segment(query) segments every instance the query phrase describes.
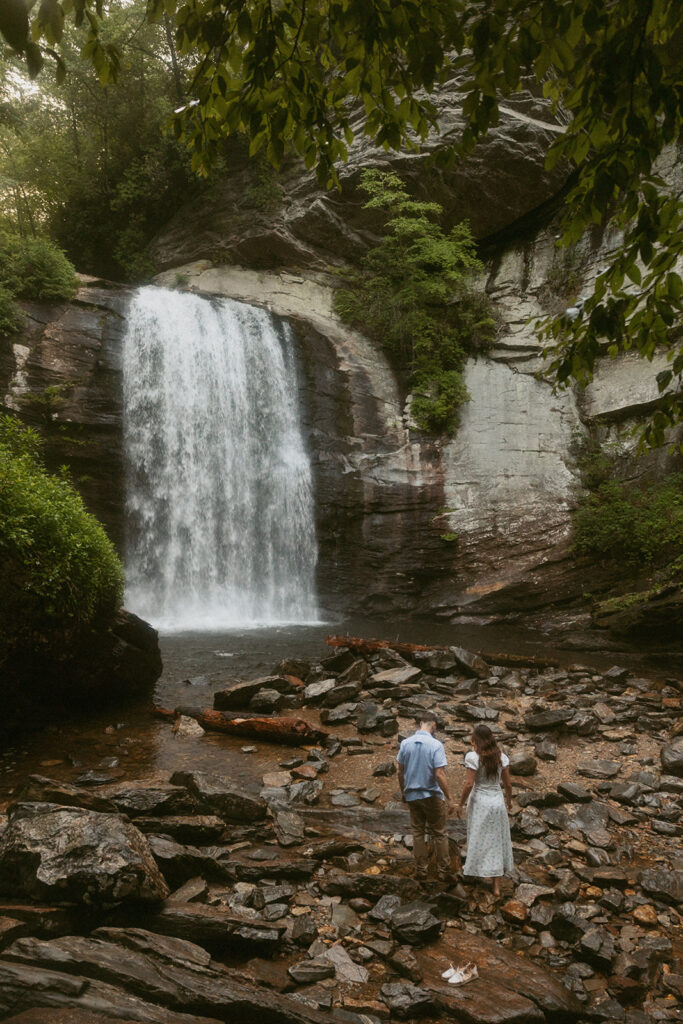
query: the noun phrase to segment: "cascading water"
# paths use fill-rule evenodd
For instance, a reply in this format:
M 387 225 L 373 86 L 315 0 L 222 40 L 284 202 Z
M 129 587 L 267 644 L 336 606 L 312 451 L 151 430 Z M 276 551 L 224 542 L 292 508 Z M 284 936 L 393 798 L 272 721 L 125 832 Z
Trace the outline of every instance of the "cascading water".
M 317 555 L 311 473 L 298 414 L 297 378 L 289 328 L 277 325 L 267 311 L 229 300 L 214 301 L 165 289 L 146 287 L 138 290 L 130 304 L 124 350 L 124 438 L 127 468 L 127 606 L 164 630 L 218 629 L 316 620 L 314 576 Z

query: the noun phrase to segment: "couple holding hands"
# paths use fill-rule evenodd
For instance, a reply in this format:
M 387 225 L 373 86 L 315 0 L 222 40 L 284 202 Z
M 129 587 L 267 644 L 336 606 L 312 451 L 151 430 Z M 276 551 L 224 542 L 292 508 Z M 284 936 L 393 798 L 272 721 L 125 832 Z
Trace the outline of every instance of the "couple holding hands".
M 419 876 L 426 877 L 428 856 L 427 837 L 431 837 L 437 862 L 438 878 L 443 881 L 450 881 L 450 858 L 446 824 L 447 814 L 455 810 L 459 817 L 467 803 L 467 855 L 463 875 L 491 879 L 494 895 L 500 895 L 500 878 L 514 868 L 508 814 L 511 807 L 512 792 L 508 757 L 500 750 L 489 727 L 482 724 L 476 726 L 471 735 L 472 749 L 465 756 L 466 779 L 458 805 L 451 798 L 445 772 L 447 761 L 443 743 L 436 738 L 437 718 L 433 712 L 424 712 L 420 718 L 419 727 L 413 735 L 402 741 L 397 757 L 399 782 L 403 799 L 410 811 L 413 840 L 413 852 Z

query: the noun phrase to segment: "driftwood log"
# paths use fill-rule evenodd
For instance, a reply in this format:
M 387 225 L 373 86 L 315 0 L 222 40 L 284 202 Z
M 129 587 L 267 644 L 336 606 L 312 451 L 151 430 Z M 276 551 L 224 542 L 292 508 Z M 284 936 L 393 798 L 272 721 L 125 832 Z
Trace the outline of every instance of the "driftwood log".
M 181 714 L 185 714 L 195 719 L 205 730 L 221 732 L 241 737 L 291 745 L 301 745 L 316 744 L 325 741 L 329 735 L 327 731 L 313 726 L 303 719 L 294 717 L 229 716 L 219 711 L 208 709 L 200 711 L 183 708 L 172 710 L 155 706 L 154 713 L 161 717 L 174 719 Z
M 344 647 L 362 656 L 389 649 L 408 659 L 417 652 L 441 651 L 446 652 L 452 648 L 447 645 L 426 645 L 370 638 L 360 638 L 345 636 L 331 635 L 326 638 L 326 645 L 333 647 Z M 477 655 L 485 659 L 487 663 L 509 667 L 554 668 L 559 667 L 559 662 L 555 659 L 541 658 L 529 655 L 520 654 L 492 653 L 477 651 Z

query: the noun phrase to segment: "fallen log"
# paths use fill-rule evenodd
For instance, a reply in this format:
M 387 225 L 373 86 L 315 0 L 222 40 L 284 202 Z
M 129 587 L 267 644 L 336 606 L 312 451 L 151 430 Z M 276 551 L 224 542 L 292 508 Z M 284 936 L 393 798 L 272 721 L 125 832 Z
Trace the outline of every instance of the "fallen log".
M 380 651 L 389 649 L 408 659 L 417 652 L 449 652 L 453 645 L 427 645 L 396 641 L 331 635 L 326 638 L 326 645 L 333 647 L 344 647 L 362 656 L 366 656 Z M 558 660 L 521 654 L 491 653 L 479 651 L 474 652 L 489 664 L 510 667 L 555 668 L 560 664 Z
M 218 711 L 208 709 L 203 711 L 191 711 L 188 716 L 194 718 L 205 730 L 222 732 L 227 734 L 289 745 L 301 745 L 316 744 L 325 741 L 329 735 L 327 731 L 313 726 L 303 719 L 292 717 L 235 717 L 226 715 Z M 178 710 L 170 710 L 156 706 L 153 710 L 155 714 L 161 717 L 174 719 L 181 713 L 188 714 L 188 709 Z

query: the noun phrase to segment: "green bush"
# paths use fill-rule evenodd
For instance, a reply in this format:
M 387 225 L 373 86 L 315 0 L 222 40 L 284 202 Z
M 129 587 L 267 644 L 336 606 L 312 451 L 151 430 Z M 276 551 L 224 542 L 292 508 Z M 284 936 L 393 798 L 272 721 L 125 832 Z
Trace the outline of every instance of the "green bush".
M 0 420 L 0 563 L 7 588 L 3 596 L 0 637 L 6 647 L 37 634 L 55 634 L 58 644 L 121 605 L 124 571 L 112 544 L 96 519 L 86 511 L 81 499 L 66 478 L 47 474 L 40 459 L 40 438 L 34 431 L 22 427 L 14 417 L 4 415 Z
M 8 336 L 18 331 L 21 325 L 21 313 L 14 301 L 13 293 L 0 284 L 0 336 Z
M 607 559 L 618 559 L 649 566 L 661 565 L 678 556 L 683 548 L 683 473 L 673 474 L 658 482 L 641 488 L 629 487 L 614 480 L 606 480 L 582 499 L 574 518 L 574 544 L 577 552 Z
M 409 196 L 401 179 L 395 173 L 364 170 L 360 185 L 369 197 L 364 209 L 381 211 L 385 215 L 384 238 L 362 259 L 360 270 L 349 275 L 349 286 L 337 291 L 334 305 L 339 316 L 381 344 L 408 375 L 408 384 L 414 395 L 411 411 L 417 425 L 428 431 L 452 433 L 457 426 L 459 406 L 470 399 L 461 374 L 468 354 L 487 349 L 494 337 L 495 325 L 487 296 L 473 289 L 473 278 L 482 270 L 468 224 L 459 223 L 446 233 L 438 223 L 443 211 L 440 204 L 416 201 Z
M 2 234 L 0 238 L 0 286 L 13 297 L 41 301 L 62 301 L 72 299 L 77 289 L 78 283 L 73 266 L 61 250 L 46 238 L 25 238 L 11 234 Z

